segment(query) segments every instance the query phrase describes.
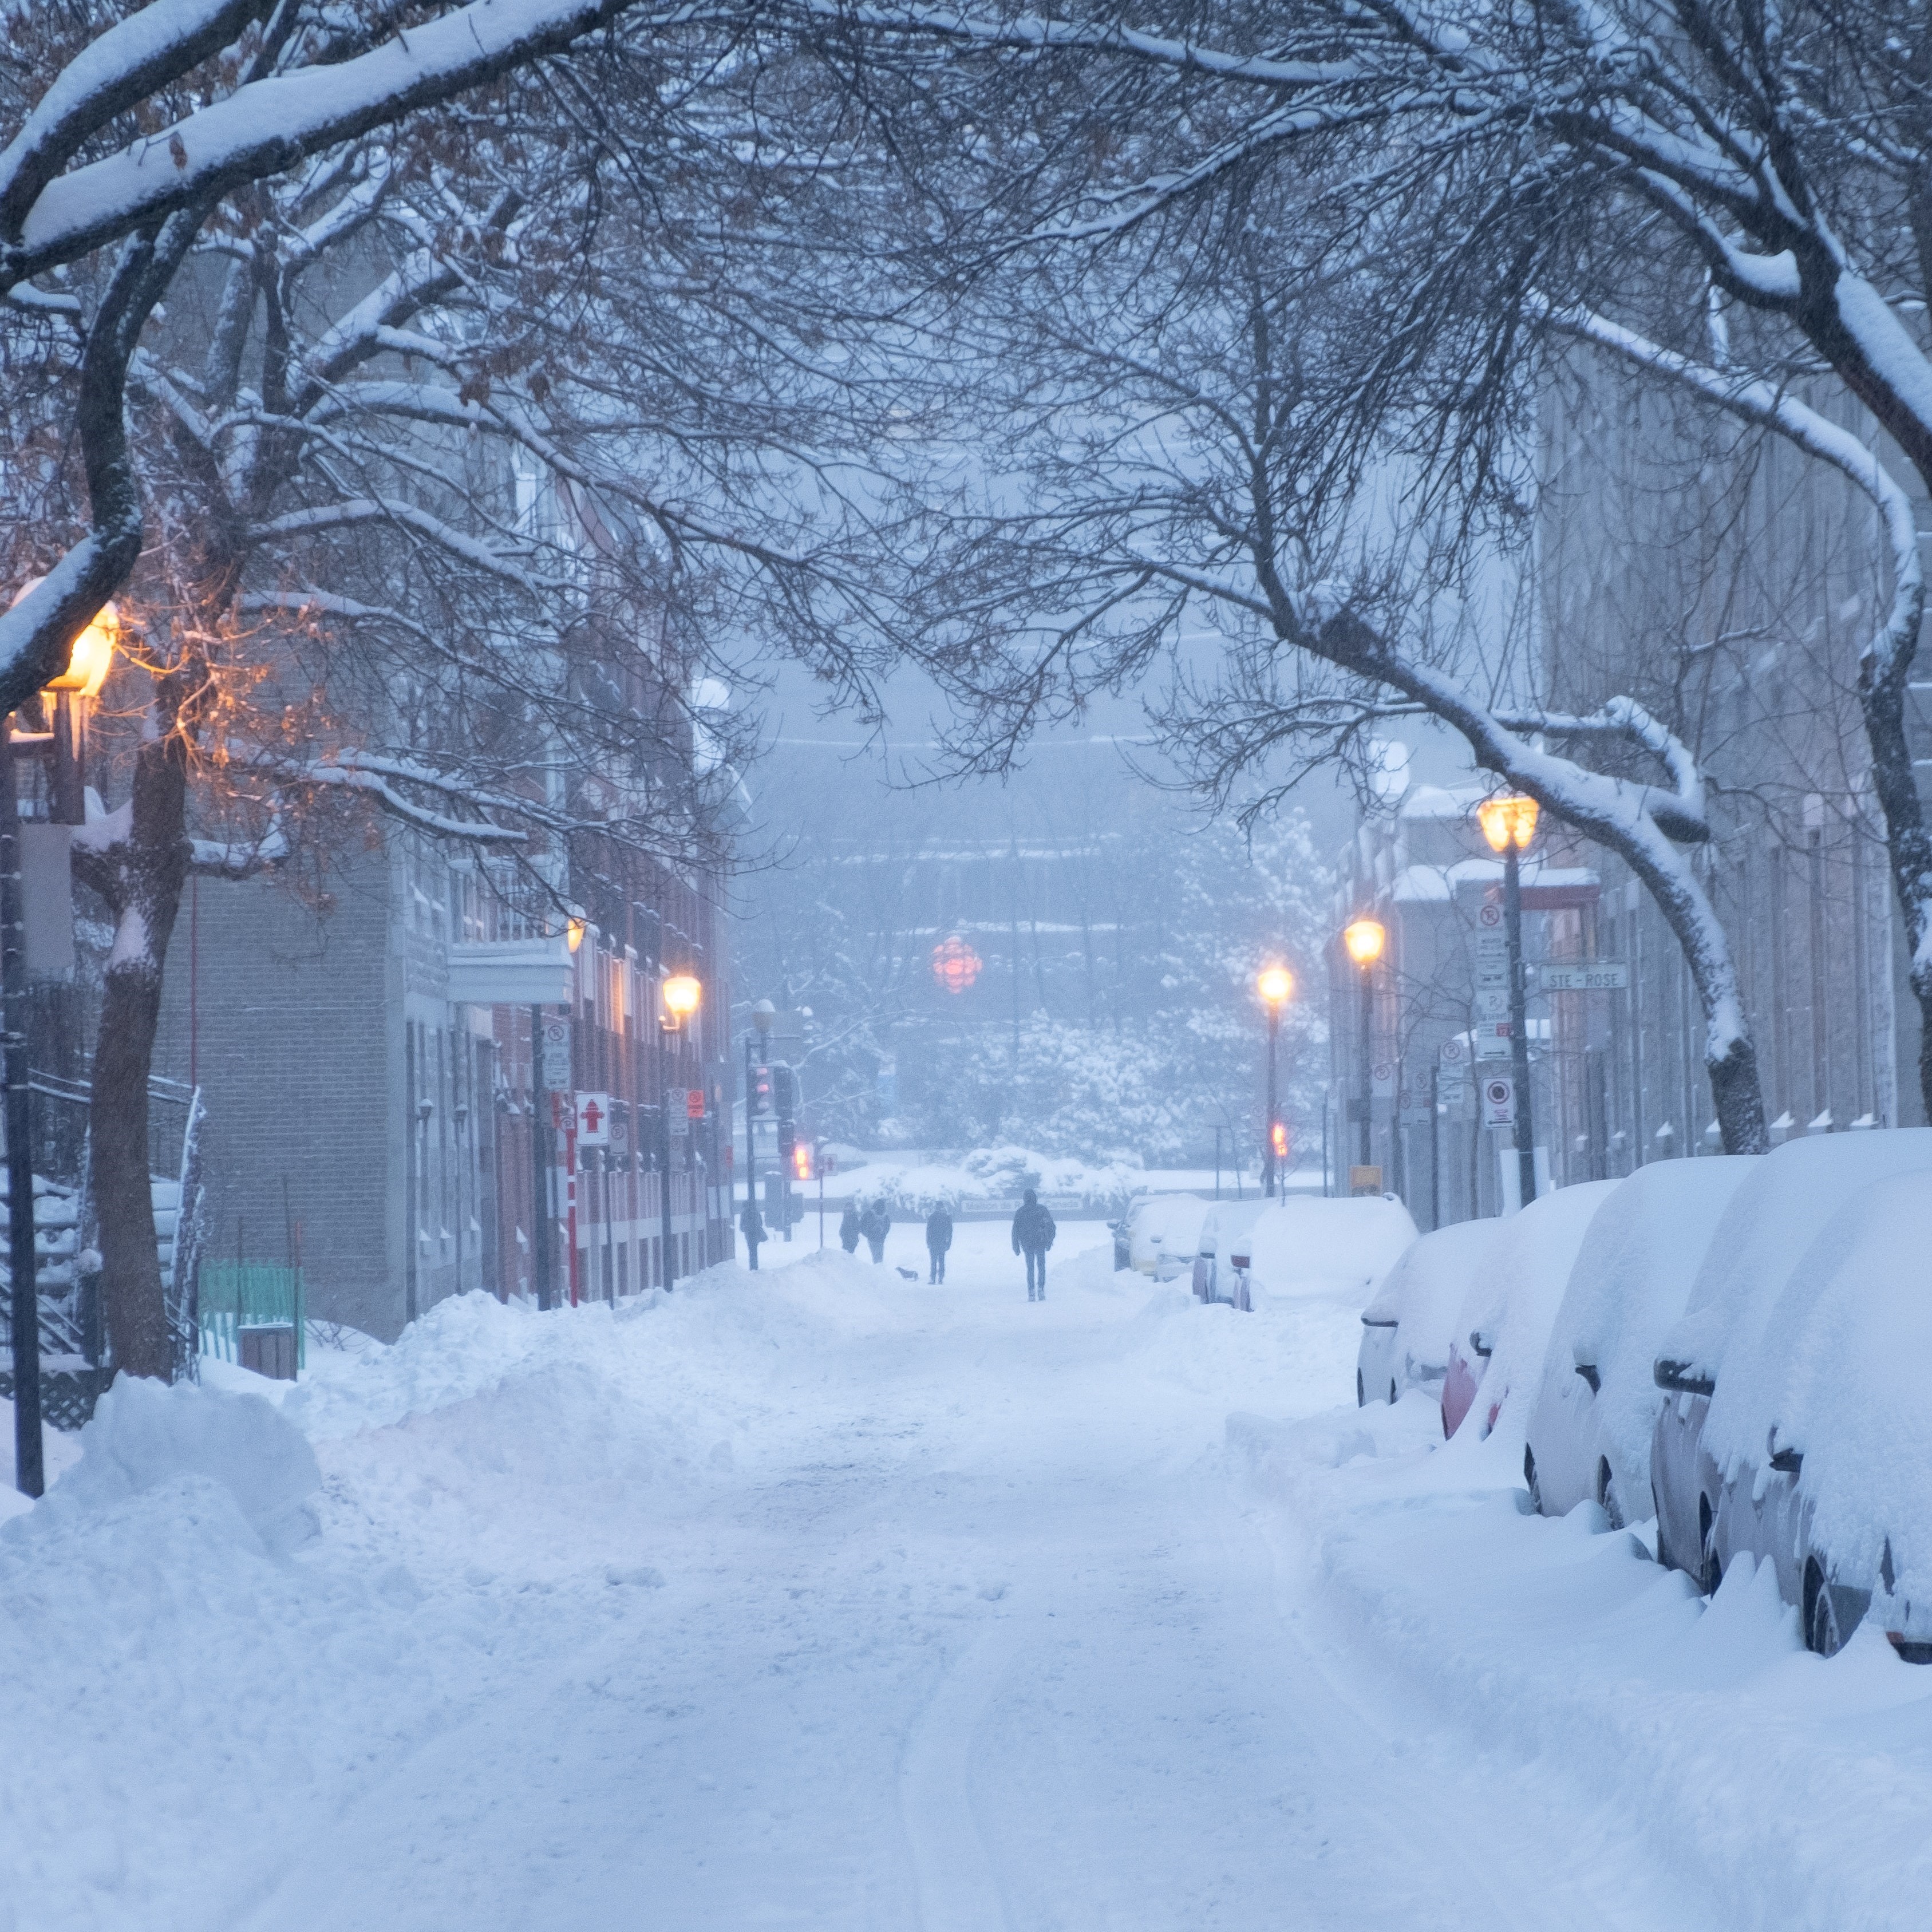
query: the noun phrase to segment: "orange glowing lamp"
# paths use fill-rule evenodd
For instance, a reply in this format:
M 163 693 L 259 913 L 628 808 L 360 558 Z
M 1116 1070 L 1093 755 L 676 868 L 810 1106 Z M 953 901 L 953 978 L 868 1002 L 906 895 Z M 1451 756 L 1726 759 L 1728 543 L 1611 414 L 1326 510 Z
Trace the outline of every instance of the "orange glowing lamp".
M 1353 962 L 1365 969 L 1372 965 L 1381 957 L 1386 940 L 1386 929 L 1378 921 L 1361 917 L 1346 927 L 1342 935 L 1344 945 Z
M 1275 964 L 1265 967 L 1257 976 L 1256 988 L 1262 1000 L 1270 1007 L 1278 1009 L 1292 996 L 1294 982 L 1292 972 L 1283 966 Z
M 674 1028 L 682 1026 L 698 1008 L 701 997 L 701 984 L 694 976 L 679 974 L 666 978 L 662 987 L 662 998 L 668 1024 Z
M 1493 850 L 1502 854 L 1513 846 L 1519 851 L 1526 849 L 1534 837 L 1540 809 L 1537 800 L 1525 794 L 1502 794 L 1484 800 L 1478 808 L 1478 814 L 1484 836 Z
M 812 1148 L 808 1143 L 800 1142 L 794 1145 L 792 1162 L 794 1178 L 801 1182 L 810 1180 L 812 1178 Z
M 1286 1123 L 1277 1120 L 1273 1124 L 1270 1132 L 1270 1146 L 1274 1159 L 1278 1162 L 1286 1160 L 1288 1150 L 1288 1134 Z
M 932 970 L 934 978 L 947 994 L 956 995 L 965 992 L 975 983 L 983 968 L 983 962 L 963 936 L 956 933 L 947 937 L 932 952 Z

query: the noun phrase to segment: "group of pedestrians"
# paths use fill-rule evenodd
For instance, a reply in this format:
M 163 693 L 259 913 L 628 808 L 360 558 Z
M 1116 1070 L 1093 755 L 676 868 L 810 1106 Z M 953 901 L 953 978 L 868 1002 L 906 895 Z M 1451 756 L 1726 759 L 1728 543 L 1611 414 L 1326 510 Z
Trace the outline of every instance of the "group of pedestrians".
M 1057 1226 L 1051 1211 L 1039 1202 L 1036 1190 L 1028 1189 L 1012 1222 L 1012 1252 L 1025 1258 L 1029 1301 L 1045 1300 L 1046 1254 L 1057 1236 Z M 856 1203 L 848 1203 L 838 1229 L 842 1246 L 848 1254 L 855 1254 L 862 1238 L 867 1243 L 874 1263 L 884 1263 L 885 1241 L 892 1224 L 884 1202 L 874 1199 L 861 1210 Z M 925 1225 L 930 1285 L 943 1285 L 946 1279 L 946 1257 L 953 1241 L 954 1223 L 950 1209 L 942 1202 L 928 1216 Z

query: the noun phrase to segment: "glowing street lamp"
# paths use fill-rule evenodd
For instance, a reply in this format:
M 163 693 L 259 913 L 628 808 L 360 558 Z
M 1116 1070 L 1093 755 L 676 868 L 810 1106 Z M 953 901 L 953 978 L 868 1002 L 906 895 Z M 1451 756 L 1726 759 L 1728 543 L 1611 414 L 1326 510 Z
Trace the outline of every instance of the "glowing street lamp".
M 671 1090 L 670 1088 L 670 1051 L 672 1041 L 682 1034 L 701 1003 L 701 982 L 689 974 L 667 976 L 659 988 L 662 1011 L 658 1031 L 658 1062 L 660 1103 L 660 1168 L 658 1178 L 661 1197 L 662 1284 L 669 1292 L 676 1272 L 673 1221 L 671 1158 Z
M 1535 1197 L 1534 1138 L 1529 1084 L 1526 975 L 1522 958 L 1520 856 L 1534 836 L 1539 812 L 1538 801 L 1525 794 L 1502 794 L 1485 800 L 1478 807 L 1478 817 L 1486 842 L 1503 857 L 1505 926 L 1508 960 L 1512 1075 L 1515 1094 L 1514 1141 L 1519 1157 L 1520 1204 L 1526 1207 Z
M 1384 950 L 1387 936 L 1385 928 L 1378 920 L 1366 916 L 1357 919 L 1344 928 L 1342 936 L 1344 946 L 1353 962 L 1361 969 L 1360 1013 L 1360 1165 L 1372 1165 L 1372 1046 L 1373 970 Z
M 1281 1011 L 1294 991 L 1294 976 L 1287 968 L 1277 964 L 1265 966 L 1257 976 L 1256 987 L 1268 1015 L 1267 1122 L 1264 1153 L 1264 1195 L 1272 1198 L 1280 1192 L 1279 1176 L 1286 1150 L 1286 1130 L 1280 1118 L 1277 1093 L 1277 1042 Z

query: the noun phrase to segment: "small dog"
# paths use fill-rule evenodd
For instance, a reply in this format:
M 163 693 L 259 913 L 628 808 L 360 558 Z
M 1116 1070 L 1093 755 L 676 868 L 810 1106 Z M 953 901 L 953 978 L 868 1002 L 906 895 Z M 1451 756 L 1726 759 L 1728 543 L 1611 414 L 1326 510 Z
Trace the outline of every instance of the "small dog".
M 896 1272 L 906 1280 L 916 1282 L 919 1278 L 916 1270 L 910 1269 L 901 1266 L 896 1268 Z

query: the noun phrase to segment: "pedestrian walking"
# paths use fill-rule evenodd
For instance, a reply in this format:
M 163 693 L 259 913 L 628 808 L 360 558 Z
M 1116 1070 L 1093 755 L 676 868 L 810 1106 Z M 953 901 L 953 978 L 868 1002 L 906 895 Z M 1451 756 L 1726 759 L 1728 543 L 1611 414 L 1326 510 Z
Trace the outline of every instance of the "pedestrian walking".
M 1012 1228 L 1013 1253 L 1025 1256 L 1030 1302 L 1045 1299 L 1046 1257 L 1057 1234 L 1057 1226 L 1051 1212 L 1039 1202 L 1035 1190 L 1025 1190 L 1021 1206 L 1014 1216 Z
M 949 1208 L 943 1201 L 934 1207 L 926 1222 L 926 1239 L 930 1260 L 929 1282 L 942 1285 L 945 1280 L 946 1258 L 953 1238 L 953 1220 Z
M 844 1251 L 849 1255 L 856 1253 L 861 1236 L 862 1227 L 861 1217 L 856 1204 L 848 1202 L 843 1213 L 839 1227 L 839 1240 Z
M 860 1222 L 860 1230 L 867 1240 L 874 1264 L 884 1262 L 885 1242 L 891 1226 L 890 1215 L 881 1202 L 875 1201 L 868 1204 Z
M 748 1252 L 748 1264 L 751 1270 L 758 1271 L 759 1265 L 758 1250 L 766 1235 L 761 1215 L 754 1198 L 748 1198 L 742 1211 L 740 1223 Z

